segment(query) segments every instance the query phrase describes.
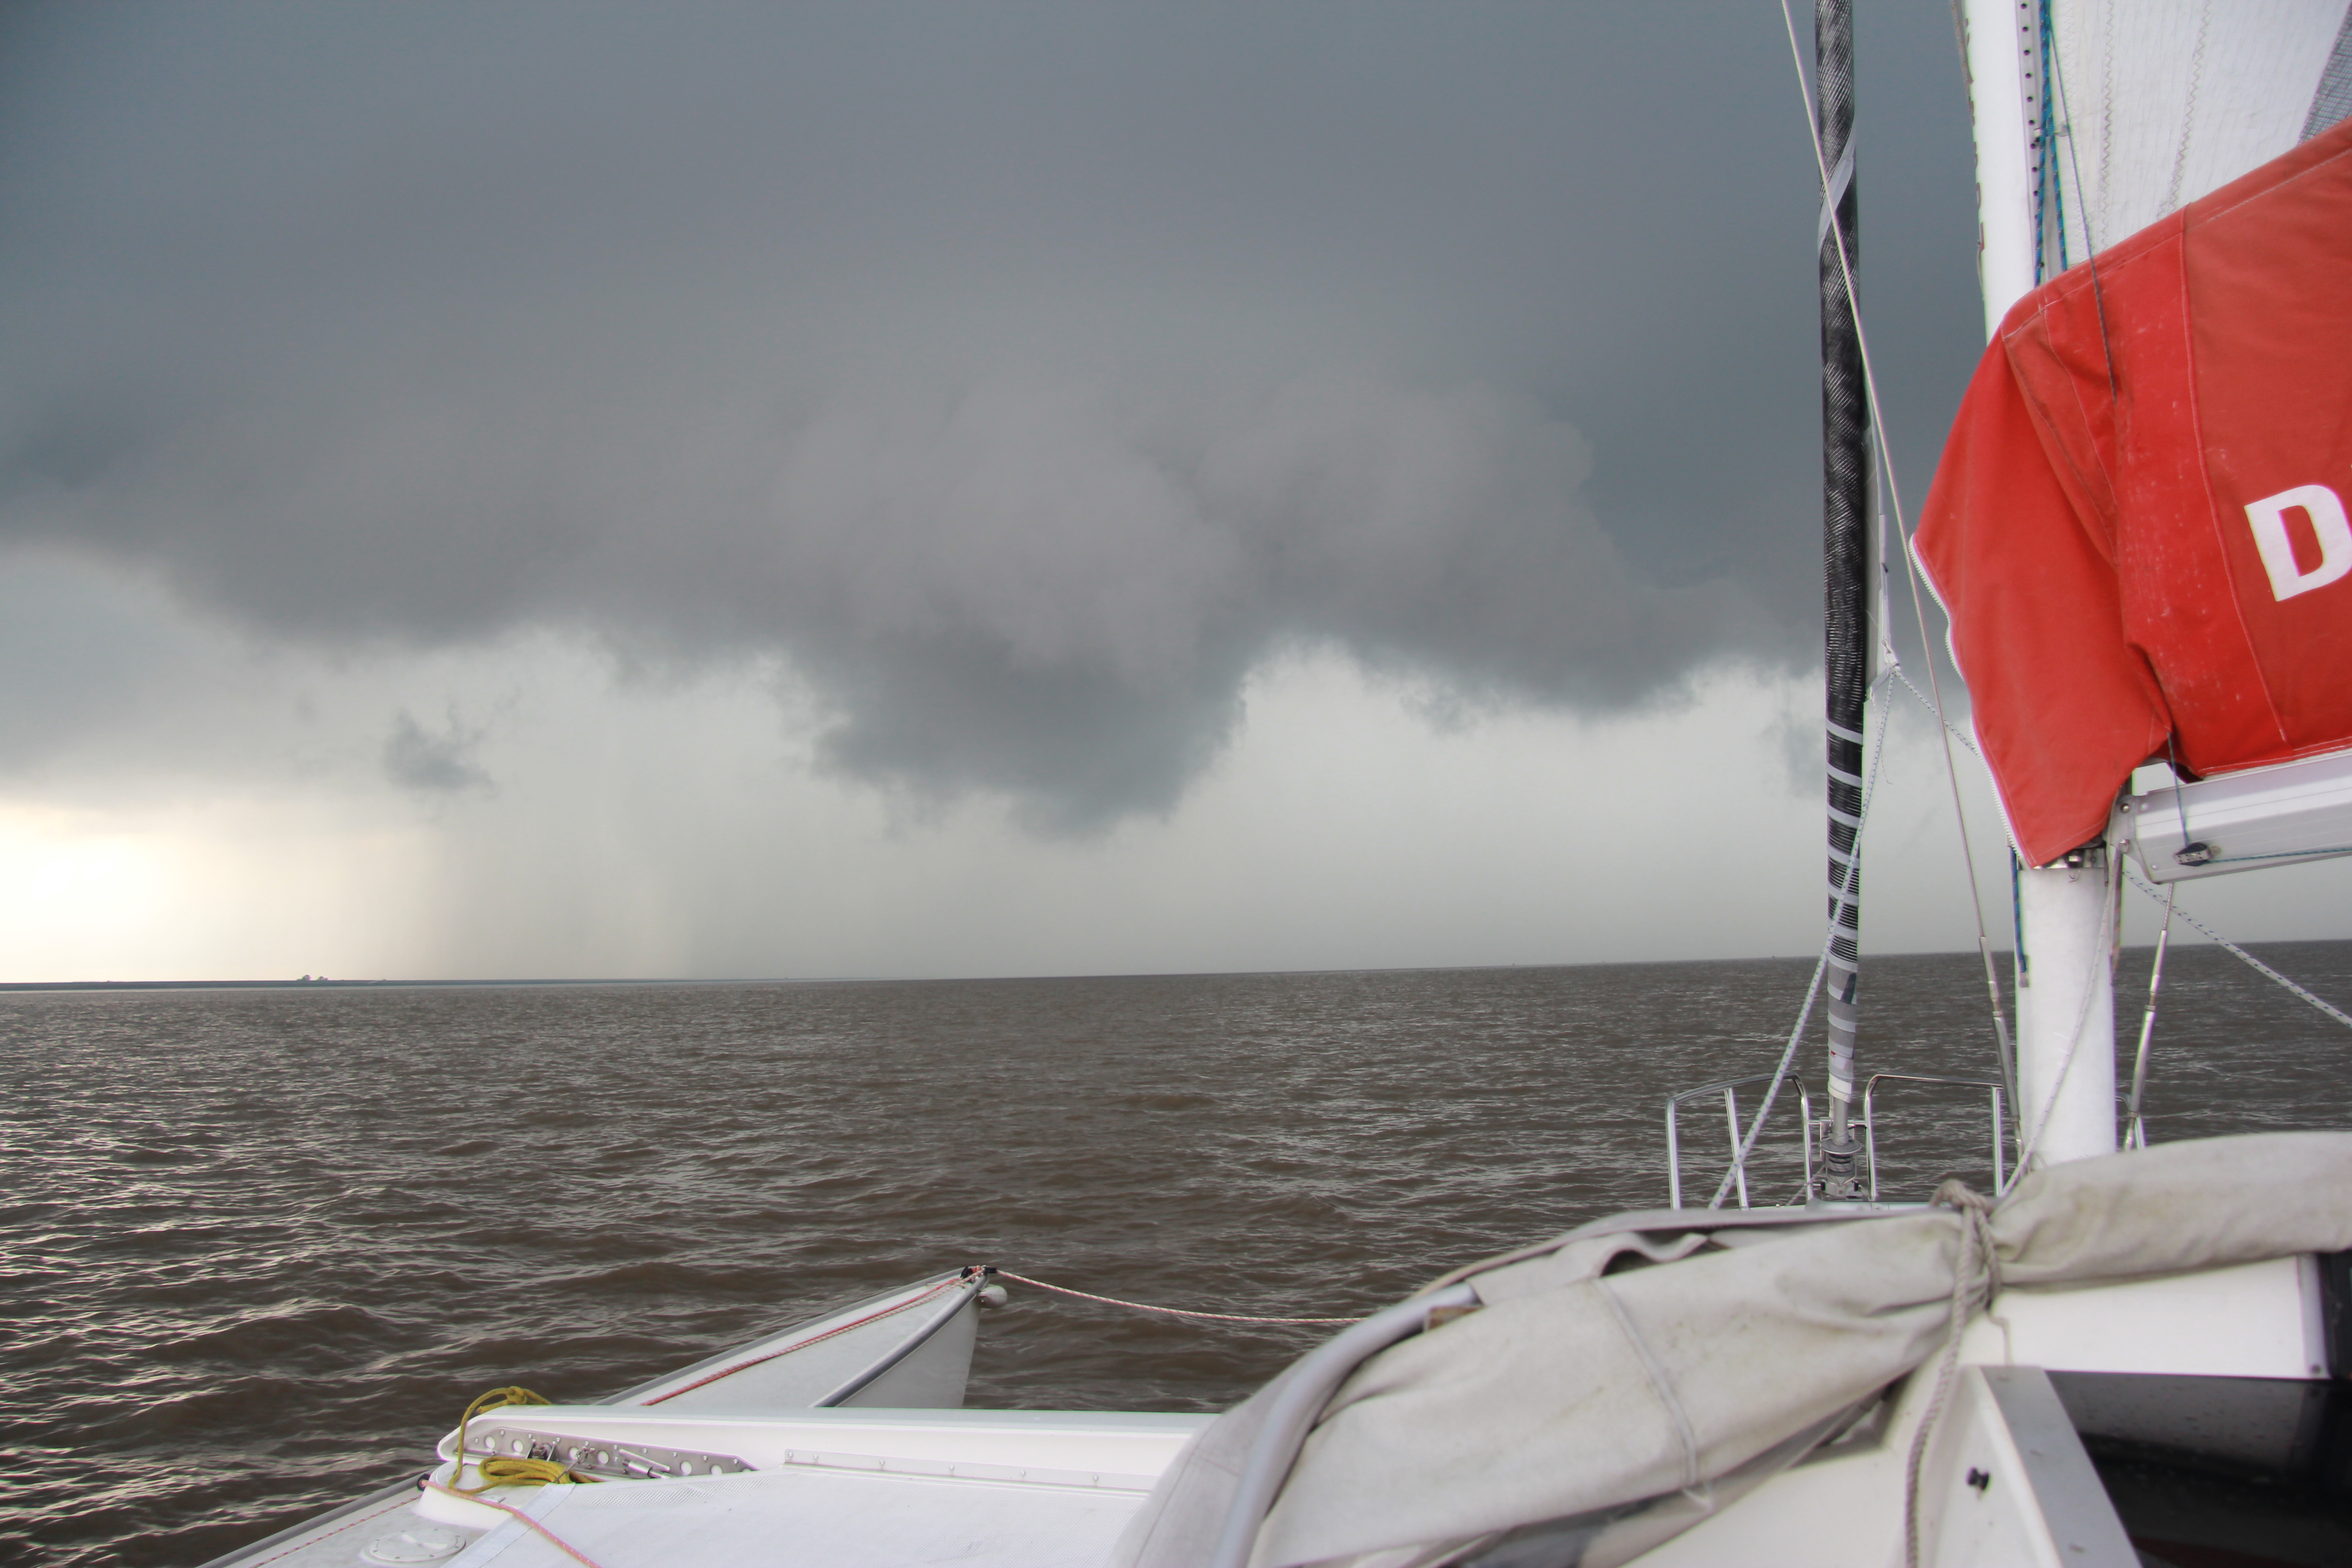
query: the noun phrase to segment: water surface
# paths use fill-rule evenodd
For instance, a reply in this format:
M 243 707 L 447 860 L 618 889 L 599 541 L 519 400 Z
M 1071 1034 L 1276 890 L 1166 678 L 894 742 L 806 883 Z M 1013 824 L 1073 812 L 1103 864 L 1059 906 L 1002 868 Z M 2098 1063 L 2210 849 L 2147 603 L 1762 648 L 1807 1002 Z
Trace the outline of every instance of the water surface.
M 836 1302 L 971 1261 L 1103 1293 L 1215 1310 L 1317 1315 L 1368 1311 L 1453 1265 L 1664 1196 L 1661 1101 L 1671 1089 L 1772 1066 L 1811 965 L 1771 961 L 1536 969 L 982 982 L 0 994 L 5 1186 L 0 1193 L 1 1559 L 77 1565 L 194 1563 L 419 1468 L 472 1394 L 518 1381 L 558 1400 L 592 1400 Z M 2174 952 L 2150 1102 L 2157 1139 L 2273 1127 L 2352 1126 L 2352 1034 L 2210 948 Z M 1316 1338 L 1316 1331 L 1200 1328 L 1017 1290 L 1013 1306 L 984 1319 L 969 1403 L 1000 1406 L 1211 1409 L 1239 1398 Z M 1865 972 L 1865 1068 L 1981 1074 L 1993 1062 L 1975 959 L 1872 958 Z M 1889 1195 L 1921 1195 L 1940 1173 L 1988 1174 L 1987 1121 L 1973 1093 L 1890 1098 L 1880 1116 Z M 2352 942 L 2265 947 L 2272 962 L 2339 1004 L 2352 997 Z M 1791 1122 L 1756 1173 L 1757 1201 L 1785 1200 L 1799 1187 Z M 1714 1153 L 1721 1111 L 1695 1107 L 1686 1136 Z M 2143 953 L 2127 956 L 2124 997 L 2145 983 Z

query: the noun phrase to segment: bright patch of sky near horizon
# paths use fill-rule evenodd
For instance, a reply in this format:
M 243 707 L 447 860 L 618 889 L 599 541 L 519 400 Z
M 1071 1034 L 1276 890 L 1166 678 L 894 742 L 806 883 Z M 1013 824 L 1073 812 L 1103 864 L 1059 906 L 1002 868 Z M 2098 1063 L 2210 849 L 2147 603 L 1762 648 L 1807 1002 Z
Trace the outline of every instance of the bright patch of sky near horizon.
M 15 11 L 0 39 L 0 654 L 16 675 L 0 699 L 0 978 L 973 974 L 1547 963 L 1811 952 L 1821 915 L 1811 168 L 1775 7 L 874 5 L 663 13 L 575 6 L 68 6 Z M 1966 106 L 1940 6 L 1864 17 L 1864 289 L 1912 502 L 1978 349 Z M 1928 724 L 1902 706 L 1870 843 L 1869 944 L 1907 950 L 1965 946 L 1972 930 Z M 2347 877 L 2323 867 L 2197 890 L 2191 904 L 2246 938 L 2352 935 Z M 1997 862 L 1998 822 L 1973 780 L 1980 859 Z

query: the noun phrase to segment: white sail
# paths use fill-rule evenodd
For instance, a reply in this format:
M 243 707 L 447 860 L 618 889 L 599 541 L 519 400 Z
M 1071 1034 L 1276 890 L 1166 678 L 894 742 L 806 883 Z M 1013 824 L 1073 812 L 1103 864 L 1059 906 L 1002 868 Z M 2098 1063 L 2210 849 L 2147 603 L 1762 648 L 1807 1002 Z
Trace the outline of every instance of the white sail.
M 2036 283 L 2280 154 L 2352 110 L 2352 19 L 2343 0 L 1967 0 L 1962 8 L 1977 126 L 1987 335 L 2011 304 Z
M 2074 0 L 2053 8 L 2055 69 L 2048 85 L 2056 110 L 2059 203 L 2045 203 L 2045 252 L 2063 244 L 2067 261 L 2080 261 L 2094 245 L 2122 237 L 2284 153 L 2306 134 L 2313 104 L 2345 26 L 2346 8 L 2338 0 Z

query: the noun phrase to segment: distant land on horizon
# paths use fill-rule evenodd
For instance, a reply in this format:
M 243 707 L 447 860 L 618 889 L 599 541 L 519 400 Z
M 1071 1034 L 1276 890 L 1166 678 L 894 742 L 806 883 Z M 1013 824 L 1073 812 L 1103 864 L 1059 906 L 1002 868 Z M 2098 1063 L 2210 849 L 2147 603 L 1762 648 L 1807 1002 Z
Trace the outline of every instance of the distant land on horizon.
M 967 983 L 1054 980 L 1166 979 L 1252 974 L 1418 972 L 1422 970 L 1533 969 L 1801 962 L 1810 954 L 1769 954 L 1723 958 L 1586 961 L 1532 963 L 1372 966 L 1355 970 L 1286 970 L 1002 975 L 890 975 L 685 977 L 679 976 L 335 979 L 308 975 L 293 979 L 191 980 L 0 981 L 0 994 L 183 990 L 452 988 L 675 985 L 808 985 L 887 983 Z M 2346 939 L 2299 938 L 2237 944 L 2252 950 L 2336 944 Z M 1865 953 L 1864 960 L 1974 955 L 1970 949 L 1933 952 Z M 2011 957 L 2009 948 L 1996 947 L 1993 956 L 2005 963 Z M 2154 943 L 2126 943 L 2125 951 L 2148 951 Z

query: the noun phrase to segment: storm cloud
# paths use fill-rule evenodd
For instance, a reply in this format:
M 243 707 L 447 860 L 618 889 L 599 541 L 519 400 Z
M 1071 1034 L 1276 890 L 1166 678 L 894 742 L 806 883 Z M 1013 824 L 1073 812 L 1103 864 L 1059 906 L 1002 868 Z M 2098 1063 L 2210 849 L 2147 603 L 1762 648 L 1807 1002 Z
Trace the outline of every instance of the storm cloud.
M 266 638 L 330 649 L 484 644 L 529 627 L 577 631 L 635 660 L 784 659 L 824 710 L 826 765 L 919 798 L 996 792 L 1041 831 L 1078 832 L 1171 807 L 1234 732 L 1248 674 L 1281 652 L 1326 647 L 1465 702 L 1617 711 L 1675 699 L 1698 671 L 1733 661 L 1790 668 L 1815 656 L 1809 167 L 1770 8 L 1093 8 L 866 5 L 672 14 L 577 7 L 66 7 L 15 13 L 0 55 L 1 541 L 119 561 Z M 1958 383 L 1971 331 L 1965 255 L 1954 247 L 1926 313 L 1885 336 Z M 486 784 L 462 729 L 433 732 L 402 711 L 383 760 L 410 788 L 447 792 Z M 1922 46 L 1893 58 L 1959 100 L 1950 62 Z M 1938 389 L 1897 421 L 1914 451 L 1942 414 Z
M 478 731 L 468 730 L 453 716 L 445 728 L 437 731 L 425 729 L 405 708 L 398 711 L 382 753 L 384 772 L 393 782 L 409 789 L 431 793 L 452 794 L 492 789 L 491 777 L 473 759 L 481 737 Z

